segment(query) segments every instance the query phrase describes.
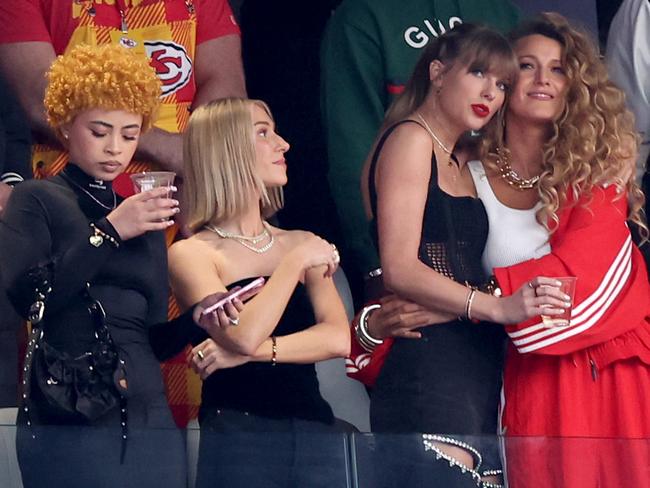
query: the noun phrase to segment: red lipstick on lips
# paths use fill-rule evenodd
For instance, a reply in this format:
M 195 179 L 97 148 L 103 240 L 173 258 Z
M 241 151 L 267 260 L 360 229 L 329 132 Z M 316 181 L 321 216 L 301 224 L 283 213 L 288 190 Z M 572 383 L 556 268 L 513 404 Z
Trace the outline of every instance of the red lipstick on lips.
M 488 116 L 490 114 L 490 110 L 486 105 L 482 104 L 472 104 L 471 107 L 474 113 L 478 116 L 483 118 Z

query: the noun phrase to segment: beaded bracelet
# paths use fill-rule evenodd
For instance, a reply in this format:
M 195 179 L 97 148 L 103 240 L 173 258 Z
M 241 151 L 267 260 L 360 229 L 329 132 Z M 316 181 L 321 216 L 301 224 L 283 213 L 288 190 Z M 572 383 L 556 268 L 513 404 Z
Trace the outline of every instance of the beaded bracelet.
M 277 337 L 275 336 L 271 336 L 272 346 L 272 350 L 271 365 L 276 367 L 277 363 Z
M 384 340 L 375 338 L 368 332 L 368 319 L 372 311 L 380 308 L 381 304 L 373 304 L 364 307 L 355 326 L 355 335 L 359 344 L 368 352 L 372 352 L 379 345 L 383 344 Z
M 89 243 L 93 246 L 97 248 L 101 246 L 105 242 L 103 241 L 108 241 L 115 249 L 119 248 L 120 243 L 112 236 L 97 227 L 94 223 L 90 223 L 90 226 L 93 231 L 93 235 L 89 236 Z

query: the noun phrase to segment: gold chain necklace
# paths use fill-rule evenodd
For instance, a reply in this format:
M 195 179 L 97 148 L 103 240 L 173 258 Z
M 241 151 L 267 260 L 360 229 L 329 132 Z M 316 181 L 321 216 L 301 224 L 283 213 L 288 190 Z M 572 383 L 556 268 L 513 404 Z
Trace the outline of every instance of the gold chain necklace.
M 508 184 L 510 186 L 518 190 L 522 191 L 534 188 L 540 178 L 539 174 L 530 178 L 523 178 L 513 169 L 505 153 L 502 155 L 498 147 L 496 152 L 497 152 L 496 164 L 501 176 Z
M 424 118 L 419 112 L 415 112 L 420 121 L 424 124 L 425 128 L 432 138 L 446 154 L 451 155 L 453 150 L 448 149 L 433 131 Z M 449 165 L 451 166 L 451 161 L 449 161 Z
M 252 237 L 231 233 L 211 224 L 206 224 L 205 228 L 210 231 L 215 233 L 220 237 L 226 239 L 232 239 L 248 249 L 259 254 L 264 253 L 271 249 L 274 243 L 274 235 L 269 231 L 267 222 L 263 221 L 264 231 L 260 234 Z M 254 246 L 265 238 L 270 239 L 266 244 L 261 247 Z

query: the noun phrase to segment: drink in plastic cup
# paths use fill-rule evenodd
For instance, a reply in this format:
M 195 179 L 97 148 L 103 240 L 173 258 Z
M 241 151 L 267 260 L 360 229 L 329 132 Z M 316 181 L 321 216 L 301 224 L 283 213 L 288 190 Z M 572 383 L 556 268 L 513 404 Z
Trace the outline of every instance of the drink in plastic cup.
M 565 309 L 565 310 L 562 314 L 550 316 L 541 315 L 544 326 L 548 328 L 557 327 L 567 327 L 570 325 L 570 321 L 573 303 L 575 295 L 576 277 L 551 277 L 561 283 L 560 290 L 571 298 L 571 306 Z
M 134 188 L 135 193 L 139 193 L 151 190 L 160 187 L 166 187 L 168 190 L 166 196 L 168 198 L 172 197 L 171 185 L 172 187 L 176 173 L 167 171 L 156 171 L 152 172 L 145 172 L 133 174 L 130 175 Z M 166 221 L 170 219 L 166 218 L 161 221 Z
M 155 171 L 153 172 L 146 172 L 131 174 L 130 177 L 133 183 L 135 192 L 138 193 L 148 191 L 160 187 L 167 187 L 169 190 L 167 197 L 171 197 L 171 187 L 173 184 L 174 179 L 176 175 L 174 172 L 162 171 Z

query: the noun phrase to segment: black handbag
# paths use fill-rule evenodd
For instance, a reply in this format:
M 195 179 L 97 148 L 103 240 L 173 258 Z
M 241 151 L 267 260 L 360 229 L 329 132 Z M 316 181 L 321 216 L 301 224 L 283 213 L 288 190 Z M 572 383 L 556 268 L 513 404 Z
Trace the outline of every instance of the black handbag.
M 45 339 L 43 317 L 48 296 L 51 291 L 51 267 L 41 267 L 30 273 L 36 292 L 36 299 L 30 308 L 28 317 L 32 325 L 32 330 L 25 357 L 24 379 L 26 411 L 29 412 L 29 403 L 37 388 L 40 399 L 39 409 L 46 417 L 60 421 L 94 421 L 120 405 L 122 409 L 122 416 L 125 417 L 125 400 L 117 386 L 121 380 L 127 379 L 124 363 L 119 357 L 105 322 L 105 313 L 100 302 L 91 297 L 88 283 L 83 293 L 94 328 L 95 339 L 87 352 L 75 357 L 50 345 Z

